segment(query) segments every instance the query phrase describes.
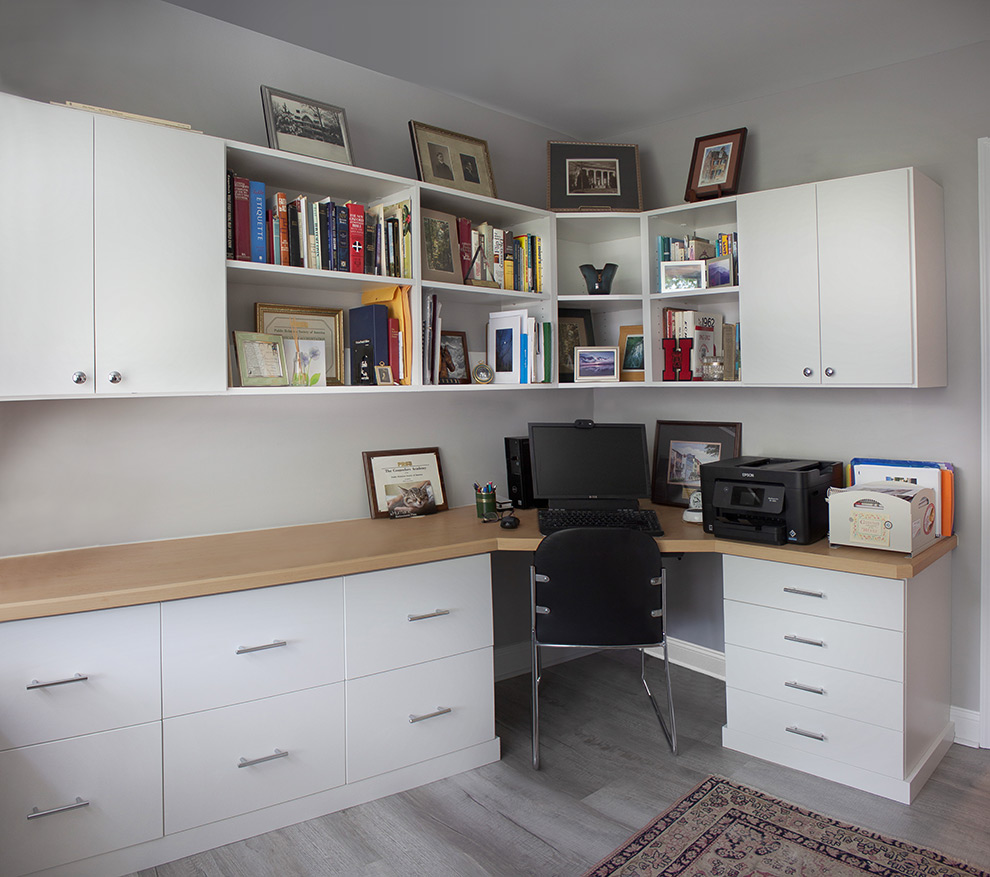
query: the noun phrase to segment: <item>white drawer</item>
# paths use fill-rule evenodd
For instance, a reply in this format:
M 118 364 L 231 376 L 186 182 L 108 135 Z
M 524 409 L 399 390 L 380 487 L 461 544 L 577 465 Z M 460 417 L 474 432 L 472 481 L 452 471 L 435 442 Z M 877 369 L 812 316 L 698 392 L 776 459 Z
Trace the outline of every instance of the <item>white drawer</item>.
M 901 731 L 904 725 L 903 687 L 902 683 L 732 645 L 725 646 L 726 685 L 786 702 Z
M 347 722 L 347 780 L 352 782 L 494 739 L 494 706 L 492 652 L 491 647 L 346 682 Z
M 162 676 L 164 716 L 172 716 L 247 701 L 343 680 L 343 580 L 336 578 L 162 603 Z
M 0 758 L 0 874 L 11 877 L 75 861 L 162 836 L 161 722 L 153 723 L 1 752 Z M 27 819 L 35 809 L 42 813 L 77 803 L 77 798 L 88 805 Z
M 896 631 L 811 616 L 725 599 L 724 606 L 725 644 L 732 644 L 838 668 L 903 682 L 903 634 Z
M 732 688 L 726 688 L 727 728 L 767 740 L 772 743 L 903 780 L 903 737 L 895 731 L 804 707 L 789 704 Z M 821 740 L 809 735 L 819 735 Z
M 349 576 L 345 579 L 347 674 L 349 679 L 489 646 L 493 643 L 490 560 L 487 554 Z
M 785 563 L 730 556 L 724 556 L 723 561 L 724 598 L 896 630 L 904 629 L 904 581 L 793 565 Z
M 160 629 L 158 604 L 138 606 L 0 623 L 0 750 L 122 727 L 160 719 Z
M 343 682 L 224 708 L 164 720 L 165 828 L 169 834 L 342 785 L 344 781 L 344 753 Z M 254 763 L 241 767 L 242 759 Z

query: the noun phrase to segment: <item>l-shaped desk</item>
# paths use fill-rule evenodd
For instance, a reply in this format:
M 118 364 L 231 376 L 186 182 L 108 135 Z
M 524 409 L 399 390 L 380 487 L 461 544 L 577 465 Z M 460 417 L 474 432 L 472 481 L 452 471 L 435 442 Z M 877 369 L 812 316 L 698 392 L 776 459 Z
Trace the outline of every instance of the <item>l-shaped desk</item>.
M 420 518 L 358 520 L 0 558 L 0 822 L 0 873 L 57 876 L 124 874 L 421 784 L 499 759 L 494 723 L 490 553 L 534 550 L 541 540 L 534 510 L 521 510 L 515 531 L 479 521 L 472 506 Z M 716 553 L 723 556 L 727 720 L 722 737 L 725 746 L 908 803 L 953 741 L 949 704 L 950 563 L 956 537 L 944 538 L 916 557 L 852 547 L 765 545 L 716 538 L 681 520 L 681 509 L 657 506 L 665 554 Z

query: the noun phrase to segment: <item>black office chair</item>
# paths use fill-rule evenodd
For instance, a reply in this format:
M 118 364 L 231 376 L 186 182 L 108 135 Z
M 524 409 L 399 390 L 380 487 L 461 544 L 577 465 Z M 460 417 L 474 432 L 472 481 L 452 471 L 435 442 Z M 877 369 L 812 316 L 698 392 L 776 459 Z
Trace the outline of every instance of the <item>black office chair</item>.
M 663 613 L 665 606 L 665 581 L 660 552 L 656 541 L 645 533 L 628 529 L 598 528 L 578 528 L 559 531 L 544 538 L 536 550 L 531 570 L 532 654 L 532 753 L 534 769 L 539 769 L 539 689 L 541 677 L 540 647 L 620 648 L 641 650 L 641 679 L 672 752 L 676 754 L 676 733 Z M 646 681 L 646 648 L 662 647 L 666 676 L 669 728 Z

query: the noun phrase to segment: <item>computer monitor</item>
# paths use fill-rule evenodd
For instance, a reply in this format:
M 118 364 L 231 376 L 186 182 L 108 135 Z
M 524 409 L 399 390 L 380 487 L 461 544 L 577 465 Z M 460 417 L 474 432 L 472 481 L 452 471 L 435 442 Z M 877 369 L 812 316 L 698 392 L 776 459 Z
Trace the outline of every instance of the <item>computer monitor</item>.
M 650 478 L 645 425 L 640 423 L 595 423 L 590 420 L 578 420 L 571 423 L 529 423 L 529 440 L 535 497 L 547 499 L 551 506 L 570 508 L 638 508 L 638 499 L 650 495 Z

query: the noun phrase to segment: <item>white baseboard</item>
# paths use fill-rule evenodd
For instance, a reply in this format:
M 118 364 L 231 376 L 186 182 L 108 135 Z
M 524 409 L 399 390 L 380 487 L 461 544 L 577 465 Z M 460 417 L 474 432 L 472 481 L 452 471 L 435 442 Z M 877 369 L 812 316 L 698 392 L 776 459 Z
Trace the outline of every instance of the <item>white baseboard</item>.
M 980 712 L 950 706 L 950 719 L 955 725 L 955 733 L 954 742 L 974 748 L 980 748 Z
M 495 682 L 516 676 L 530 673 L 531 667 L 530 641 L 525 641 L 502 646 L 495 647 L 493 657 Z M 545 648 L 542 653 L 541 658 L 543 666 L 549 666 L 578 658 L 593 653 L 595 649 L 561 648 Z

